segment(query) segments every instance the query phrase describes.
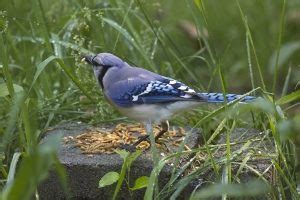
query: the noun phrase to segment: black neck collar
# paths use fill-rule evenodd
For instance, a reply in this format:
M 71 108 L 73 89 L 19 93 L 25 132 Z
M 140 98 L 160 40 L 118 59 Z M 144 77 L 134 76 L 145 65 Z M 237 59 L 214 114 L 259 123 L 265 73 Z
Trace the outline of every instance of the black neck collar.
M 103 83 L 103 79 L 108 69 L 108 67 L 103 67 L 102 71 L 101 72 L 97 78 L 98 78 L 98 81 L 102 89 L 104 88 Z

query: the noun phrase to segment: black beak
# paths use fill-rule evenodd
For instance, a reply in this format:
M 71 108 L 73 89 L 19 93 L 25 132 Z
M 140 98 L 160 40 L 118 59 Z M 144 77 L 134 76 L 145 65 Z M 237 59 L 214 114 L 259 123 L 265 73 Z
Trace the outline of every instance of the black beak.
M 82 61 L 84 61 L 91 65 L 93 65 L 93 58 L 96 56 L 92 55 L 83 55 Z

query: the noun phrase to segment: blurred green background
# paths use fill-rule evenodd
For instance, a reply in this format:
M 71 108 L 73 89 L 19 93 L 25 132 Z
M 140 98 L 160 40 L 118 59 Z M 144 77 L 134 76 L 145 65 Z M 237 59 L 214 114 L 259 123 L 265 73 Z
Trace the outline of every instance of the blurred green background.
M 300 0 L 254 0 L 250 1 L 224 0 L 213 1 L 205 0 L 160 1 L 156 0 L 127 0 L 123 1 L 111 0 L 96 0 L 86 1 L 76 0 L 66 1 L 34 0 L 29 1 L 15 0 L 1 0 L 0 6 L 0 135 L 2 139 L 1 148 L 1 183 L 4 189 L 10 171 L 9 167 L 16 152 L 20 152 L 24 157 L 32 155 L 39 149 L 38 143 L 44 130 L 62 121 L 79 120 L 91 123 L 109 123 L 125 119 L 106 103 L 95 81 L 91 68 L 80 61 L 83 54 L 109 52 L 117 55 L 130 63 L 180 80 L 201 91 L 227 92 L 243 94 L 258 87 L 262 88 L 262 92 L 256 94 L 268 93 L 276 99 L 292 94 L 282 101 L 286 120 L 299 115 L 300 37 Z M 201 110 L 175 118 L 174 123 L 196 124 L 201 118 L 211 112 L 205 106 Z M 222 118 L 215 117 L 212 124 L 203 129 L 214 129 Z M 240 123 L 256 126 L 245 121 Z M 47 167 L 40 172 L 47 173 Z M 31 190 L 34 191 L 36 185 L 34 183 Z

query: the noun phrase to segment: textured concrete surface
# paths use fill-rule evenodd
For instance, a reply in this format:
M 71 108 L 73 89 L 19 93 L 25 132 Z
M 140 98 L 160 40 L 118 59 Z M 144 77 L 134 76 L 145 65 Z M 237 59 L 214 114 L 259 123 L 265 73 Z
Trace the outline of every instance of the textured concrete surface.
M 101 177 L 110 171 L 115 171 L 120 172 L 123 160 L 116 154 L 99 154 L 91 156 L 82 153 L 80 149 L 75 147 L 71 142 L 66 144 L 62 142 L 61 146 L 58 152 L 59 160 L 65 168 L 67 173 L 69 187 L 72 199 L 87 199 L 91 200 L 96 199 L 111 199 L 116 184 L 99 189 L 98 184 Z M 233 171 L 232 174 L 236 174 L 240 165 L 234 163 L 241 163 L 245 157 L 251 155 L 251 159 L 247 160 L 247 165 L 260 172 L 264 172 L 270 165 L 270 159 L 255 159 L 264 154 L 270 153 L 274 150 L 273 145 L 269 140 L 263 140 L 265 133 L 261 133 L 254 129 L 249 129 L 237 128 L 230 134 L 231 152 L 234 157 L 232 167 Z M 44 200 L 61 199 L 66 199 L 58 178 L 55 172 L 51 172 L 48 178 L 40 185 L 39 190 L 40 199 Z M 152 164 L 150 152 L 146 151 L 132 164 L 130 171 L 130 184 L 133 184 L 135 179 L 141 176 L 149 176 L 152 169 Z M 57 134 L 64 136 L 74 136 L 78 135 L 86 130 L 91 128 L 89 125 L 73 122 L 71 123 L 64 123 L 47 131 L 46 135 L 44 138 L 45 141 L 50 135 Z M 187 199 L 194 188 L 201 188 L 206 185 L 215 181 L 219 182 L 218 177 L 216 180 L 214 171 L 211 169 L 207 169 L 187 186 L 183 191 L 179 199 Z M 145 190 L 139 190 L 135 191 L 131 194 L 124 183 L 118 195 L 119 199 L 143 199 Z M 221 133 L 216 145 L 219 150 L 213 155 L 214 159 L 222 158 L 226 158 L 226 133 Z M 192 148 L 202 141 L 202 136 L 198 129 L 190 132 L 187 144 Z M 171 165 L 166 165 L 160 174 L 159 181 L 159 185 L 162 186 L 168 181 L 171 171 Z M 256 176 L 254 172 L 244 167 L 238 178 L 242 182 L 246 182 Z M 201 160 L 193 166 L 201 169 L 202 164 L 205 160 Z M 265 174 L 265 178 L 272 177 L 272 170 L 268 170 Z M 113 126 L 102 127 L 110 130 Z M 243 147 L 248 144 L 247 148 Z M 208 158 L 203 155 L 206 160 Z
M 101 177 L 110 171 L 120 171 L 123 161 L 118 154 L 101 154 L 90 156 L 82 154 L 81 150 L 70 143 L 65 144 L 63 141 L 58 152 L 59 159 L 65 168 L 68 176 L 68 181 L 72 199 L 110 199 L 115 187 L 115 183 L 114 185 L 98 189 L 98 183 Z M 59 180 L 55 172 L 51 172 L 48 178 L 40 185 L 39 190 L 40 199 L 44 200 L 61 199 L 65 199 L 65 195 L 59 182 Z M 141 155 L 133 164 L 130 170 L 130 179 L 132 185 L 135 179 L 141 176 L 149 176 L 152 169 L 152 162 L 150 153 L 146 152 Z M 65 123 L 57 126 L 52 129 L 48 130 L 44 139 L 47 140 L 47 137 L 54 134 L 59 134 L 63 136 L 76 136 L 91 127 L 88 124 L 74 123 Z M 124 184 L 118 196 L 121 199 L 142 199 L 145 190 L 139 190 L 134 192 L 132 197 Z M 196 146 L 200 139 L 200 133 L 193 131 L 187 142 L 188 146 L 192 148 Z M 160 174 L 159 184 L 163 184 L 166 183 L 170 174 L 170 166 L 166 165 Z M 112 126 L 107 126 L 106 129 L 111 129 Z

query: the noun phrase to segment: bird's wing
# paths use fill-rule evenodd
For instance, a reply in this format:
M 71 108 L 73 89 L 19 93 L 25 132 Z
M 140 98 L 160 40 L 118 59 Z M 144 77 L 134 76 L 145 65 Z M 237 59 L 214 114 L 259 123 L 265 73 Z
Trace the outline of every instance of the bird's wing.
M 152 73 L 141 73 L 135 76 L 130 76 L 124 79 L 114 82 L 105 93 L 106 95 L 111 101 L 119 106 L 127 107 L 135 105 L 144 104 L 170 103 L 177 101 L 205 101 L 205 97 L 197 93 L 189 87 L 178 81 Z

